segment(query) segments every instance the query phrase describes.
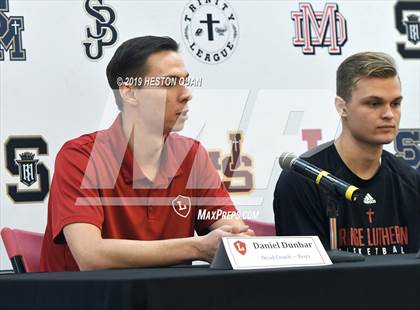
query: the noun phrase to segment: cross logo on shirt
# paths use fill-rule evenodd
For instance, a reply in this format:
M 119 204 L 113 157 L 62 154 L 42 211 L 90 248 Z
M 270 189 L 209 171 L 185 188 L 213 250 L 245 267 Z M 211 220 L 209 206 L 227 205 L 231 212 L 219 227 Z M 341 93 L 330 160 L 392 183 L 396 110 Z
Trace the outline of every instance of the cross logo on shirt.
M 366 213 L 367 214 L 369 223 L 371 224 L 373 220 L 372 219 L 373 215 L 374 216 L 375 213 L 370 207 Z

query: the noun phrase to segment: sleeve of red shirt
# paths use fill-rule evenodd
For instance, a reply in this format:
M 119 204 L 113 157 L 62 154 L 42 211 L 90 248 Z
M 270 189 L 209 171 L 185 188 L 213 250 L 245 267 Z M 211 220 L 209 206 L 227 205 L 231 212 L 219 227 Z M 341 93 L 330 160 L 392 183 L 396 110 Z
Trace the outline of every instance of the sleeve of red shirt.
M 193 182 L 194 196 L 197 197 L 196 214 L 198 214 L 199 210 L 205 210 L 210 213 L 219 210 L 231 216 L 237 212 L 237 211 L 224 184 L 221 180 L 219 175 L 210 158 L 208 153 L 202 145 L 198 143 L 197 151 L 195 155 L 193 166 L 191 172 Z M 195 229 L 198 234 L 207 233 L 211 225 L 221 218 L 221 217 L 214 219 L 196 219 Z
M 102 206 L 100 203 L 98 190 L 96 184 L 98 184 L 95 173 L 85 173 L 85 171 L 90 159 L 90 153 L 87 147 L 82 145 L 73 145 L 71 142 L 64 145 L 56 157 L 55 170 L 50 192 L 52 229 L 54 241 L 58 243 L 64 243 L 65 241 L 62 234 L 62 230 L 66 225 L 79 222 L 92 224 L 101 229 L 104 217 Z M 86 203 L 88 196 L 91 203 Z M 93 201 L 89 197 L 94 197 Z

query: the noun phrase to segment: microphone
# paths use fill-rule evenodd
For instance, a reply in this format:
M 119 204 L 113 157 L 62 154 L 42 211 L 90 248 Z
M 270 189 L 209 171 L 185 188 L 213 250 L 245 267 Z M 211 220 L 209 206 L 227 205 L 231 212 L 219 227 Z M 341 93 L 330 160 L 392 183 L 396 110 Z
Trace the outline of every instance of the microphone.
M 360 189 L 338 178 L 326 171 L 321 169 L 302 159 L 294 155 L 293 153 L 285 152 L 279 157 L 279 163 L 282 169 L 292 170 L 305 177 L 313 181 L 317 184 L 333 192 L 351 202 L 359 204 L 362 203 L 366 193 L 362 193 Z

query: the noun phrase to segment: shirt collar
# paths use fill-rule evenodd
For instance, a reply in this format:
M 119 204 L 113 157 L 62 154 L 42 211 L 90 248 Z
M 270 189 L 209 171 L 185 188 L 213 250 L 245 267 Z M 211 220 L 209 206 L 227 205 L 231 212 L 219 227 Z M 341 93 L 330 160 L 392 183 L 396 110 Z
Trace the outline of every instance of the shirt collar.
M 162 187 L 169 184 L 173 178 L 182 174 L 183 173 L 182 162 L 176 157 L 176 144 L 170 133 L 166 135 L 163 150 L 162 150 L 160 167 L 154 181 L 152 182 L 145 176 L 141 169 L 134 160 L 133 152 L 128 143 L 128 139 L 125 135 L 122 124 L 122 114 L 120 113 L 112 125 L 107 131 L 107 135 L 110 146 L 117 160 L 123 155 L 120 173 L 126 183 L 130 183 L 137 186 L 134 187 L 144 187 L 144 184 Z

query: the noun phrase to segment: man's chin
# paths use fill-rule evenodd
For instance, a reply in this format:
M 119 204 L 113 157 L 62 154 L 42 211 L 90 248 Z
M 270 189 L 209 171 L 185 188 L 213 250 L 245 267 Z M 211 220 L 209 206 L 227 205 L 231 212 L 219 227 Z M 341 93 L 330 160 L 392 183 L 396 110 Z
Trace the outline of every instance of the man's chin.
M 164 131 L 167 133 L 172 132 L 177 132 L 181 131 L 184 127 L 184 125 L 175 125 L 175 126 Z
M 391 136 L 393 137 L 383 137 L 376 139 L 375 140 L 375 144 L 382 145 L 384 145 L 392 143 L 394 140 L 395 136 Z
M 377 135 L 375 136 L 369 136 L 371 137 L 363 136 L 365 137 L 361 136 L 357 137 L 355 138 L 360 141 L 369 145 L 378 145 L 376 146 L 384 145 L 388 144 L 394 141 L 395 136 L 393 135 L 380 135 L 382 136 Z

